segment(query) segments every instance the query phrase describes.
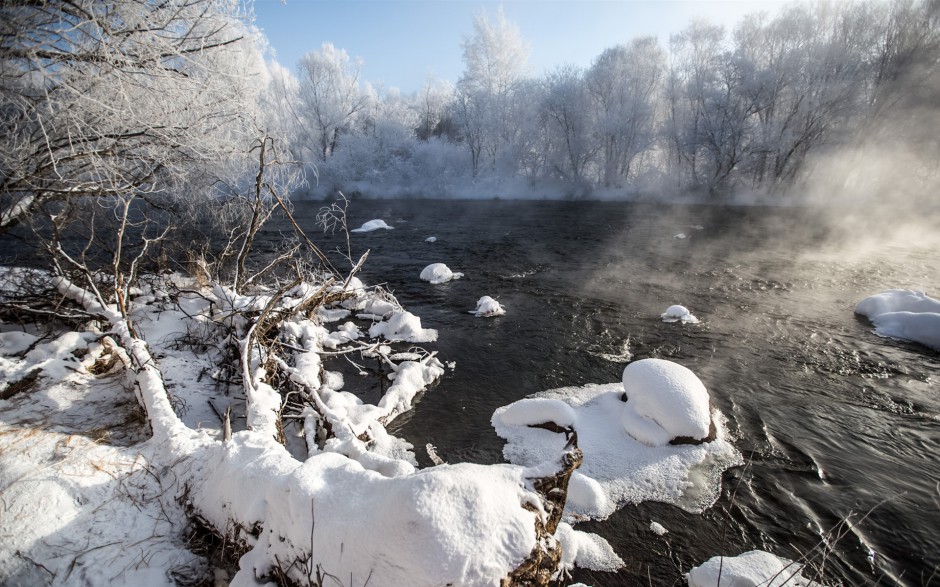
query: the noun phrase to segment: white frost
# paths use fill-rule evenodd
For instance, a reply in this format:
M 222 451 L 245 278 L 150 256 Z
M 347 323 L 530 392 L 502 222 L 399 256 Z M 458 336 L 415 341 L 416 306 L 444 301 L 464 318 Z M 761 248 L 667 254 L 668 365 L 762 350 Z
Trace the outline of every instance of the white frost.
M 679 305 L 672 305 L 667 308 L 665 312 L 660 315 L 663 322 L 672 323 L 676 322 L 689 323 L 698 323 L 699 321 L 686 307 Z
M 703 564 L 690 570 L 686 577 L 690 587 L 805 587 L 818 586 L 816 582 L 804 578 L 800 573 L 802 565 L 764 551 L 754 550 L 735 557 L 713 557 Z
M 867 316 L 875 326 L 875 333 L 882 336 L 913 341 L 940 351 L 940 301 L 929 297 L 924 292 L 894 289 L 866 298 L 857 304 L 855 313 Z
M 388 225 L 384 220 L 379 219 L 375 219 L 364 223 L 360 228 L 350 230 L 350 232 L 358 233 L 369 232 L 381 229 L 386 229 L 390 230 L 394 228 L 394 227 Z
M 482 296 L 477 302 L 476 309 L 469 312 L 479 317 L 490 317 L 505 315 L 505 309 L 495 300 L 489 296 Z
M 420 275 L 420 279 L 435 284 L 443 283 L 463 277 L 463 273 L 458 273 L 452 272 L 450 268 L 444 263 L 434 263 L 424 268 Z

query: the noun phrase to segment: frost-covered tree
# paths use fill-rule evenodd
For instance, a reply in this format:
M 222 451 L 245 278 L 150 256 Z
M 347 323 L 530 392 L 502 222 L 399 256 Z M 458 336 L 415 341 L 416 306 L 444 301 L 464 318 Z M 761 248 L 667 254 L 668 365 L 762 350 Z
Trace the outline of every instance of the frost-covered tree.
M 637 38 L 629 44 L 606 49 L 595 61 L 585 77 L 596 115 L 596 137 L 601 143 L 601 173 L 603 185 L 607 187 L 620 186 L 630 178 L 634 162 L 638 155 L 652 146 L 656 138 L 656 99 L 660 91 L 665 68 L 665 55 L 654 37 Z
M 101 2 L 90 0 L 10 0 L 0 6 L 0 231 L 5 230 L 49 204 L 90 196 L 98 198 L 174 193 L 190 182 L 211 176 L 211 168 L 247 146 L 240 136 L 247 120 L 255 117 L 258 87 L 249 72 L 258 64 L 256 51 L 236 3 L 220 0 L 188 0 Z
M 542 104 L 542 110 L 549 139 L 550 151 L 549 159 L 552 172 L 561 179 L 571 184 L 582 185 L 587 178 L 588 166 L 592 163 L 597 147 L 591 136 L 592 124 L 587 92 L 581 71 L 570 66 L 558 69 L 547 76 L 545 93 Z
M 320 50 L 310 52 L 302 56 L 298 65 L 299 77 L 300 118 L 309 141 L 319 160 L 325 160 L 333 154 L 340 135 L 350 129 L 355 122 L 355 117 L 368 105 L 368 96 L 361 91 L 359 78 L 362 62 L 358 59 L 351 59 L 346 51 L 335 47 L 330 43 L 324 43 Z
M 519 136 L 519 123 L 517 94 L 524 79 L 529 50 L 523 41 L 517 27 L 508 21 L 500 8 L 493 23 L 484 12 L 475 16 L 473 34 L 464 38 L 462 45 L 465 69 L 457 85 L 456 113 L 466 143 L 470 150 L 474 174 L 479 173 L 483 158 L 488 168 L 495 169 L 498 163 L 503 168 L 514 168 L 514 161 L 503 158 L 504 154 L 512 152 L 514 143 Z
M 429 78 L 418 93 L 415 104 L 419 117 L 419 124 L 415 130 L 418 138 L 425 141 L 433 137 L 438 137 L 448 134 L 447 124 L 449 124 L 448 111 L 451 107 L 454 99 L 455 88 L 452 84 L 444 80 Z

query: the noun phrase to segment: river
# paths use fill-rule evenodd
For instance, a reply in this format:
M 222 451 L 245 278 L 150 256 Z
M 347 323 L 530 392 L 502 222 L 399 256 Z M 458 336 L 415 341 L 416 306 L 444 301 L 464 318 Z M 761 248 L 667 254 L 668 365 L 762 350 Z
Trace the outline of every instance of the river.
M 724 474 L 721 499 L 701 516 L 658 502 L 625 507 L 606 521 L 579 524 L 577 528 L 603 535 L 628 565 L 617 574 L 577 571 L 574 578 L 593 585 L 675 584 L 689 568 L 717 554 L 736 555 L 756 547 L 794 560 L 809 552 L 827 582 L 851 585 L 877 584 L 926 585 L 940 562 L 940 354 L 919 345 L 877 337 L 853 309 L 861 298 L 891 288 L 921 289 L 936 297 L 940 290 L 940 255 L 913 227 L 890 235 L 884 218 L 861 225 L 832 224 L 828 212 L 790 208 L 695 206 L 592 202 L 355 200 L 349 208 L 350 228 L 378 217 L 395 229 L 352 235 L 353 254 L 372 251 L 360 276 L 368 284 L 383 284 L 428 327 L 440 330 L 439 342 L 425 346 L 457 366 L 419 399 L 414 410 L 392 423 L 390 431 L 414 444 L 420 464 L 431 465 L 423 447 L 430 442 L 446 462 L 502 463 L 502 443 L 489 424 L 494 409 L 536 392 L 566 386 L 619 381 L 628 356 L 665 358 L 688 366 L 704 381 L 747 463 Z M 297 203 L 298 221 L 327 246 L 344 246 L 339 236 L 323 236 L 313 224 L 320 203 Z M 418 279 L 422 268 L 437 261 L 467 276 L 436 287 Z M 665 324 L 658 317 L 670 304 L 685 304 L 702 322 L 696 325 Z M 483 294 L 497 298 L 508 314 L 483 320 L 468 313 Z M 374 402 L 380 393 L 370 378 L 347 378 L 347 387 Z M 661 538 L 648 529 L 653 519 L 670 531 Z

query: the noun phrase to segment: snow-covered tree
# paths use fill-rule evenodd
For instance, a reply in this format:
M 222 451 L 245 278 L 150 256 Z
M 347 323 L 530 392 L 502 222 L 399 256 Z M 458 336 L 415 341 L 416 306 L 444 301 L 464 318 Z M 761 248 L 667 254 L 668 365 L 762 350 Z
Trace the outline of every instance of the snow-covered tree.
M 251 36 L 236 3 L 220 0 L 168 0 L 156 3 L 143 0 L 104 3 L 90 0 L 9 1 L 0 6 L 0 163 L 0 230 L 5 230 L 49 204 L 90 196 L 98 198 L 172 193 L 188 183 L 207 176 L 212 167 L 248 146 L 240 135 L 257 112 L 257 82 L 245 69 L 246 63 L 257 64 Z
M 518 101 L 513 100 L 524 79 L 529 51 L 517 27 L 508 21 L 500 8 L 494 23 L 483 12 L 474 17 L 474 34 L 464 38 L 462 45 L 465 69 L 457 85 L 456 113 L 467 145 L 470 150 L 474 174 L 479 173 L 482 161 L 491 169 L 495 169 L 498 162 L 502 168 L 513 167 L 514 161 L 508 161 L 502 157 L 505 152 L 511 152 L 513 144 L 519 135 Z
M 298 65 L 299 73 L 300 115 L 307 137 L 319 160 L 325 160 L 332 155 L 341 134 L 351 128 L 357 115 L 368 105 L 368 97 L 361 91 L 359 78 L 362 62 L 358 59 L 351 59 L 346 51 L 335 47 L 330 43 L 324 43 L 320 50 L 310 52 L 302 56 Z
M 638 155 L 652 146 L 656 137 L 656 101 L 665 71 L 665 55 L 654 37 L 636 39 L 629 44 L 606 49 L 595 61 L 586 75 L 586 82 L 597 118 L 595 131 L 602 146 L 601 169 L 603 185 L 607 187 L 618 186 L 629 180 L 634 162 Z
M 561 67 L 547 76 L 545 96 L 543 97 L 542 110 L 549 138 L 551 170 L 561 179 L 571 184 L 583 185 L 586 179 L 588 167 L 592 162 L 597 148 L 591 136 L 592 124 L 587 92 L 581 71 L 575 67 Z

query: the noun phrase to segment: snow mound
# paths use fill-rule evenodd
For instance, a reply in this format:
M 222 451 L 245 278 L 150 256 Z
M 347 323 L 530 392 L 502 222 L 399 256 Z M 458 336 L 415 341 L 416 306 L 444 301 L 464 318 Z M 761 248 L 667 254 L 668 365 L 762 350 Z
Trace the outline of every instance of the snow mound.
M 678 239 L 686 239 L 687 237 L 688 236 L 684 233 L 679 233 L 675 235 L 674 234 L 673 238 Z
M 365 232 L 369 232 L 381 229 L 385 229 L 390 230 L 395 227 L 390 226 L 384 221 L 380 219 L 375 219 L 369 221 L 365 223 L 359 228 L 350 230 L 350 232 L 361 233 Z
M 773 587 L 810 587 L 820 585 L 803 577 L 800 573 L 803 566 L 787 559 L 781 558 L 764 551 L 754 550 L 735 557 L 713 557 L 703 564 L 690 570 L 686 577 L 690 587 Z
M 369 331 L 370 338 L 383 337 L 391 341 L 404 341 L 418 343 L 423 343 L 436 341 L 438 336 L 437 330 L 422 328 L 420 318 L 409 312 L 404 310 L 393 312 L 387 320 L 374 324 Z
M 625 566 L 624 562 L 614 551 L 608 542 L 598 535 L 575 530 L 568 523 L 560 522 L 554 536 L 562 546 L 562 557 L 559 567 L 562 572 L 572 570 L 575 566 L 597 571 L 613 572 Z
M 483 296 L 478 300 L 476 309 L 469 312 L 479 317 L 491 317 L 500 316 L 505 314 L 505 309 L 495 300 L 489 296 Z
M 429 243 L 433 243 L 437 241 L 437 237 L 433 236 L 429 236 L 431 237 L 426 238 L 424 242 Z
M 565 514 L 566 520 L 604 519 L 627 503 L 657 501 L 673 504 L 691 512 L 701 512 L 718 498 L 722 470 L 743 463 L 740 453 L 728 442 L 724 419 L 717 410 L 710 415 L 715 427 L 715 440 L 697 445 L 647 445 L 631 436 L 624 427 L 621 417 L 627 406 L 622 400 L 624 389 L 621 383 L 563 388 L 543 392 L 497 409 L 490 420 L 497 434 L 507 441 L 503 451 L 505 459 L 514 464 L 532 466 L 555 459 L 570 439 L 564 434 L 531 425 L 551 422 L 562 428 L 573 428 L 584 457 L 582 465 L 570 478 Z
M 864 299 L 855 306 L 855 313 L 867 316 L 875 326 L 875 333 L 881 336 L 914 341 L 936 350 L 940 350 L 940 301 L 929 297 L 924 292 L 894 289 Z
M 547 423 L 553 423 L 563 427 L 571 427 L 575 422 L 577 417 L 572 407 L 563 401 L 557 399 L 535 398 L 525 398 L 501 409 L 500 420 L 503 424 L 510 426 L 530 426 Z
M 661 316 L 663 322 L 672 323 L 676 322 L 689 323 L 698 323 L 699 321 L 686 307 L 679 305 L 670 305 Z
M 443 283 L 463 277 L 463 273 L 458 273 L 452 272 L 450 268 L 445 263 L 435 263 L 423 268 L 419 278 L 432 284 L 438 284 Z
M 251 500 L 264 526 L 251 552 L 240 559 L 240 571 L 232 584 L 249 584 L 272 571 L 272 561 L 294 561 L 312 552 L 315 563 L 334 576 L 351 578 L 349 585 L 376 583 L 380 585 L 495 585 L 532 552 L 536 545 L 535 523 L 544 513 L 525 509 L 522 504 L 538 504 L 539 498 L 529 485 L 530 470 L 510 465 L 446 464 L 400 476 L 384 476 L 332 451 L 314 454 L 301 465 L 282 452 L 277 462 L 269 456 L 258 459 L 265 447 L 255 445 L 246 434 L 240 432 L 224 450 L 236 468 L 214 459 L 206 466 L 206 478 L 222 478 L 225 471 L 238 471 L 239 477 L 264 479 L 265 492 L 248 496 L 242 488 L 223 487 L 196 496 L 201 504 L 209 503 L 215 510 L 244 510 L 248 506 L 232 500 Z
M 649 446 L 664 446 L 674 439 L 681 437 L 696 440 L 702 440 L 708 437 L 711 423 L 708 393 L 704 385 L 692 371 L 674 362 L 658 359 L 645 359 L 628 364 L 624 370 L 622 382 L 627 398 L 626 406 L 622 411 L 622 423 L 624 428 L 632 437 Z
M 655 535 L 661 536 L 665 535 L 668 531 L 666 528 L 657 522 L 651 520 L 650 529 Z

